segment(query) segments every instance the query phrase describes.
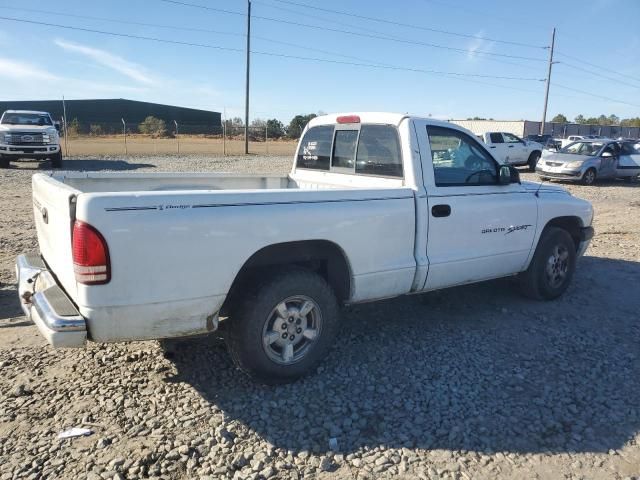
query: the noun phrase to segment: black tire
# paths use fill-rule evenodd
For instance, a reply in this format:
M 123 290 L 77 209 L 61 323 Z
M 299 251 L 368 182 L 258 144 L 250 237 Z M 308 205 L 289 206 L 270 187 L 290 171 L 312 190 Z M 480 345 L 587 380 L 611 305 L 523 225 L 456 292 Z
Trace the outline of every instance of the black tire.
M 10 161 L 8 157 L 1 155 L 0 156 L 0 168 L 9 168 L 10 164 Z
M 52 168 L 61 168 L 62 166 L 62 152 L 60 151 L 55 154 L 55 155 L 51 157 L 51 164 Z
M 529 171 L 534 172 L 536 168 L 538 162 L 541 156 L 541 152 L 537 151 L 533 151 L 530 155 L 527 162 L 529 170 Z
M 593 185 L 596 181 L 597 177 L 597 173 L 595 169 L 593 168 L 589 168 L 583 175 L 581 182 L 584 185 L 588 186 Z
M 576 246 L 571 236 L 566 230 L 556 227 L 547 227 L 542 233 L 529 268 L 519 276 L 519 284 L 521 292 L 529 298 L 540 300 L 552 300 L 557 298 L 565 292 L 571 282 L 576 266 Z M 564 260 L 556 259 L 556 255 L 563 257 L 566 251 L 566 256 Z M 548 270 L 555 272 L 556 266 L 559 274 L 555 275 Z M 562 281 L 557 283 L 560 276 Z M 565 275 L 560 274 L 562 269 Z
M 252 378 L 263 383 L 273 385 L 291 382 L 311 372 L 326 355 L 336 334 L 339 317 L 339 308 L 334 292 L 322 277 L 310 271 L 292 266 L 283 272 L 266 278 L 257 284 L 247 289 L 247 293 L 231 314 L 227 328 L 226 342 L 232 359 L 237 367 Z M 300 297 L 311 299 L 315 306 L 313 312 L 308 315 L 320 315 L 320 322 L 316 329 L 316 337 L 312 340 L 306 339 L 304 333 L 298 335 L 295 341 L 308 342 L 305 351 L 300 350 L 295 355 L 303 354 L 289 363 L 280 363 L 273 358 L 278 348 L 279 337 L 269 345 L 265 337 L 266 331 L 273 333 L 282 331 L 284 336 L 287 331 L 279 328 L 295 328 L 295 322 L 287 324 L 283 316 L 276 314 L 276 307 L 291 299 Z M 282 358 L 278 361 L 283 362 L 285 347 L 282 347 Z M 278 327 L 274 326 L 277 321 L 281 322 Z M 296 302 L 284 304 L 288 307 Z M 292 331 L 292 341 L 296 332 Z M 268 326 L 273 322 L 273 328 Z M 304 320 L 307 325 L 308 317 Z M 287 321 L 292 322 L 290 316 Z

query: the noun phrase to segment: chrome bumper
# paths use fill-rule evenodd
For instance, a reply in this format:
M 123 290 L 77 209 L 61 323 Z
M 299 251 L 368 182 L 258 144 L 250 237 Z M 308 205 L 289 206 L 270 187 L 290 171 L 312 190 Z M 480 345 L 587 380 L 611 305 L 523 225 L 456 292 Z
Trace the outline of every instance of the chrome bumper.
M 39 255 L 35 254 L 21 254 L 16 261 L 16 273 L 18 284 L 18 292 L 22 309 L 26 317 L 33 321 L 41 333 L 53 347 L 84 347 L 87 337 L 86 322 L 52 275 Z

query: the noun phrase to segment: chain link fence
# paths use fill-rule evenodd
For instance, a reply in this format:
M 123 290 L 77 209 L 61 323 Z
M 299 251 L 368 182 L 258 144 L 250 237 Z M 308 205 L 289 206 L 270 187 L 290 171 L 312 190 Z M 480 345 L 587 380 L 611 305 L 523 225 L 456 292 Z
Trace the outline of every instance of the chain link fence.
M 168 124 L 159 119 L 147 120 L 141 123 L 113 122 L 84 122 L 75 118 L 66 124 L 61 120 L 61 142 L 64 156 L 178 155 L 194 154 L 219 156 L 232 155 L 243 155 L 245 151 L 244 139 L 245 131 L 244 126 L 215 126 L 172 122 Z M 263 155 L 294 155 L 298 140 L 287 137 L 280 132 L 270 132 L 266 126 L 252 126 L 248 128 L 249 153 Z

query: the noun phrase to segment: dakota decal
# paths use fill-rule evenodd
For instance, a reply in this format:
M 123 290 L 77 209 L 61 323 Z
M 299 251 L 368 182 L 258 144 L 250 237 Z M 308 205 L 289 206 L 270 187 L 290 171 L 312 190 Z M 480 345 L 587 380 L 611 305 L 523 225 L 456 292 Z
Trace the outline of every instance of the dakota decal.
M 481 234 L 494 233 L 504 233 L 504 236 L 514 232 L 519 231 L 526 230 L 533 225 L 527 224 L 514 226 L 504 227 L 500 227 L 486 228 L 481 230 Z

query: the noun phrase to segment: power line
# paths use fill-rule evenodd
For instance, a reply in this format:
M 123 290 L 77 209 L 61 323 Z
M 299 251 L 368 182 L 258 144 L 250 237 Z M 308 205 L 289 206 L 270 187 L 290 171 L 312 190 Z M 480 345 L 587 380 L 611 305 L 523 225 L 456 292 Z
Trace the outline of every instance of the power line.
M 89 20 L 104 21 L 118 24 L 131 25 L 174 30 L 216 34 L 246 38 L 246 34 L 193 27 L 188 27 L 175 25 L 159 24 L 133 21 L 103 17 L 91 16 L 27 8 L 19 7 L 5 7 L 8 9 L 36 13 Z M 356 56 L 348 55 L 336 52 L 315 48 L 294 43 L 277 40 L 252 34 L 252 38 L 283 45 L 313 51 L 320 53 L 372 63 L 377 63 L 371 60 Z
M 583 94 L 589 96 L 597 98 L 603 99 L 617 103 L 629 105 L 629 106 L 640 107 L 640 104 L 636 104 L 616 99 L 606 96 L 601 95 L 586 91 L 569 87 L 555 83 L 551 83 L 556 87 Z
M 368 34 L 369 33 L 356 32 L 315 25 L 268 17 L 253 15 L 252 17 L 256 19 L 281 23 L 303 27 L 363 37 L 367 38 L 378 39 L 406 44 L 425 46 L 435 48 L 458 52 L 467 55 L 470 53 L 467 49 L 453 47 L 431 43 L 405 39 L 392 36 Z M 243 13 L 175 0 L 158 0 L 162 2 L 223 13 L 244 16 Z M 547 61 L 539 58 L 525 56 L 505 54 L 479 50 L 474 50 L 473 55 L 483 55 L 542 62 Z
M 320 11 L 352 17 L 375 22 L 411 28 L 419 30 L 466 38 L 485 40 L 498 43 L 534 48 L 546 49 L 549 47 L 520 42 L 503 40 L 469 34 L 438 29 L 407 23 L 389 20 L 377 17 L 373 17 L 342 11 L 329 9 L 289 0 L 272 0 L 281 3 L 288 4 Z
M 568 58 L 598 69 L 602 69 L 603 67 L 602 65 L 598 65 L 584 60 L 574 56 L 568 55 L 564 53 L 558 52 L 557 54 L 564 57 Z M 635 81 L 639 80 L 638 78 L 633 76 L 624 74 L 616 71 L 612 69 L 608 69 L 613 73 L 619 76 L 625 77 Z
M 364 67 L 390 70 L 407 71 L 418 73 L 441 75 L 455 77 L 468 77 L 492 79 L 527 81 L 543 81 L 537 78 L 518 77 L 494 75 L 475 74 L 459 72 L 452 72 L 390 65 L 369 63 L 361 63 L 319 58 L 285 54 L 275 52 L 253 51 L 250 53 L 266 56 L 319 62 Z M 11 21 L 65 29 L 94 33 L 112 36 L 151 41 L 163 43 L 206 48 L 236 52 L 245 52 L 244 49 L 199 43 L 165 39 L 161 38 L 114 32 L 66 25 L 0 16 L 1 20 Z
M 595 72 L 591 70 L 587 69 L 565 62 L 555 62 L 558 64 L 593 75 L 599 77 L 625 85 L 635 88 L 640 88 L 640 85 L 635 85 L 622 80 Z

